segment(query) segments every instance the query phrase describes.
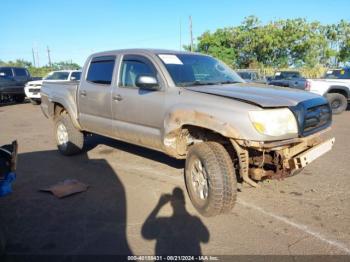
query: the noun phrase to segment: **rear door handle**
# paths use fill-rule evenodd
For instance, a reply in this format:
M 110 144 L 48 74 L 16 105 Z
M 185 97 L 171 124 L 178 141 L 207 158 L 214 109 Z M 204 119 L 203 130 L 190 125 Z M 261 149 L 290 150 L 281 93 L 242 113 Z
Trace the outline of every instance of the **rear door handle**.
M 113 100 L 118 101 L 124 100 L 123 99 L 123 97 L 122 96 L 118 94 L 119 95 L 114 95 L 113 98 Z
M 84 90 L 82 91 L 80 91 L 80 95 L 82 96 L 86 96 L 87 94 L 88 93 Z

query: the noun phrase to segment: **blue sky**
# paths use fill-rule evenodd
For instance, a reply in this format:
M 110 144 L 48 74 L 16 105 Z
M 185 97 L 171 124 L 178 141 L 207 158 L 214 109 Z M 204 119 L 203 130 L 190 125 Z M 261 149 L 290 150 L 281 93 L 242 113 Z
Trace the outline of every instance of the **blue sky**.
M 80 64 L 84 62 L 87 56 L 93 52 L 115 49 L 128 48 L 155 48 L 180 49 L 180 20 L 182 27 L 182 44 L 189 44 L 188 17 L 192 15 L 194 37 L 197 37 L 207 30 L 213 31 L 218 28 L 239 25 L 244 18 L 250 15 L 255 15 L 265 23 L 276 19 L 295 18 L 300 17 L 305 18 L 309 21 L 317 20 L 323 23 L 335 23 L 342 19 L 350 21 L 349 0 L 292 0 L 288 1 L 274 0 L 222 0 L 218 1 L 200 0 L 98 0 L 94 1 L 86 0 L 36 0 L 1 0 L 0 11 L 0 23 L 1 27 L 0 42 L 0 59 L 5 61 L 20 58 L 32 61 L 32 47 L 38 50 L 40 65 L 47 64 L 46 46 L 50 46 L 52 61 L 72 60 Z

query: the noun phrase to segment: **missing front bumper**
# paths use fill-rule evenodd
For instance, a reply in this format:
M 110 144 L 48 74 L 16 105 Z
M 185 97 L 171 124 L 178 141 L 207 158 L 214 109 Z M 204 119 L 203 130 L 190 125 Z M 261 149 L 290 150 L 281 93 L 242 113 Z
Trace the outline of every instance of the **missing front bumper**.
M 332 138 L 320 144 L 313 147 L 312 148 L 301 153 L 291 159 L 288 160 L 288 164 L 290 169 L 295 170 L 303 168 L 315 160 L 331 150 L 335 142 L 335 138 Z

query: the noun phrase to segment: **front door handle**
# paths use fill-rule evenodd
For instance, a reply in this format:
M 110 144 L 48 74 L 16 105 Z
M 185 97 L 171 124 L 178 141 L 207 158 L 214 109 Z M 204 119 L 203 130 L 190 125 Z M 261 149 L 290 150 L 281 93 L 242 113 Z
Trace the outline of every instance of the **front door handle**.
M 123 99 L 123 97 L 122 96 L 118 94 L 119 95 L 114 95 L 113 98 L 113 100 L 118 101 L 124 100 Z
M 82 90 L 81 92 L 80 90 L 80 95 L 85 97 L 87 94 L 88 93 L 84 90 Z

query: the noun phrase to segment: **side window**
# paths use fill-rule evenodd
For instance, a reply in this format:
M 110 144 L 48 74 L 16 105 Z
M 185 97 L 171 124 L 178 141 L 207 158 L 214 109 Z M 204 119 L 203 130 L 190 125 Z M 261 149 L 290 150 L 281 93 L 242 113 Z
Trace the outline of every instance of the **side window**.
M 0 77 L 9 78 L 7 77 L 12 77 L 13 75 L 11 68 L 0 68 Z
M 93 83 L 99 84 L 110 85 L 112 81 L 113 75 L 113 71 L 115 63 L 115 57 L 113 56 L 105 56 L 101 57 L 96 57 L 91 61 L 88 72 L 86 80 Z
M 129 56 L 131 57 L 125 56 L 122 62 L 121 67 L 119 81 L 119 87 L 132 88 L 137 88 L 136 83 L 136 78 L 141 75 L 151 75 L 155 77 L 156 77 L 156 73 L 155 70 L 151 64 L 145 59 Z
M 27 76 L 27 71 L 25 69 L 19 68 L 15 68 L 14 71 L 16 76 Z

